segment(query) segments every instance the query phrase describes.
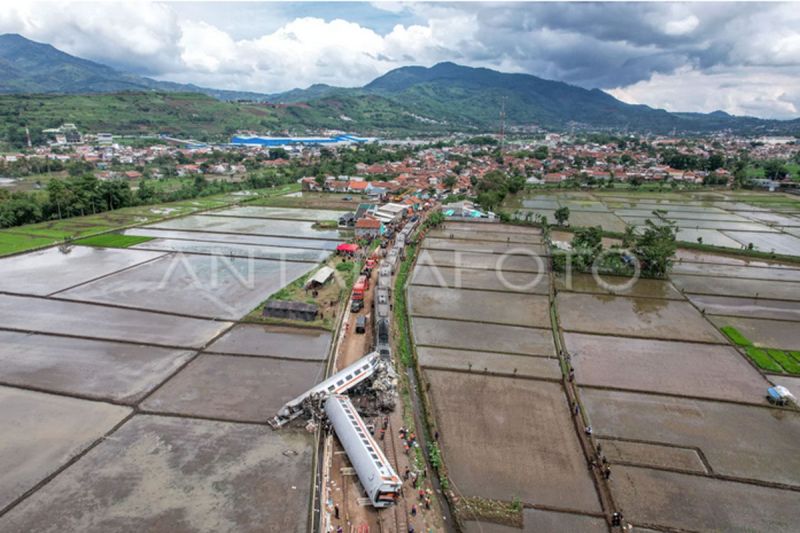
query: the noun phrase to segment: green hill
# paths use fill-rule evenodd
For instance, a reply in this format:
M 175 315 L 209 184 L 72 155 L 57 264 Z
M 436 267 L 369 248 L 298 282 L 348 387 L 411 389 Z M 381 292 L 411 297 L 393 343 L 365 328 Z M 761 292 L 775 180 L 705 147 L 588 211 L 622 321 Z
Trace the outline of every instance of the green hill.
M 503 73 L 483 68 L 472 68 L 445 62 L 429 68 L 415 66 L 394 69 L 361 88 L 338 88 L 322 84 L 272 95 L 218 90 L 160 81 L 125 73 L 60 51 L 47 44 L 37 43 L 15 34 L 0 35 L 0 140 L 17 147 L 24 143 L 26 125 L 35 141 L 40 139 L 40 130 L 72 121 L 86 131 L 109 131 L 116 134 L 171 133 L 202 140 L 223 140 L 238 130 L 280 133 L 300 133 L 328 128 L 368 134 L 432 134 L 454 131 L 476 132 L 497 131 L 503 108 L 509 128 L 535 126 L 560 130 L 572 128 L 625 130 L 658 133 L 678 132 L 699 133 L 726 130 L 738 133 L 771 134 L 800 134 L 800 120 L 782 121 L 732 116 L 725 113 L 676 113 L 621 102 L 603 91 L 586 89 L 525 74 Z

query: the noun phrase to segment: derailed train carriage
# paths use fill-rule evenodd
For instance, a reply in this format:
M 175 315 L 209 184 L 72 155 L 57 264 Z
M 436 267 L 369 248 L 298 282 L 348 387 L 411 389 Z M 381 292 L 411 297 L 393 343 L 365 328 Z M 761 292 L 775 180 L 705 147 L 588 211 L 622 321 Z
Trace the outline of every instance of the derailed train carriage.
M 394 505 L 403 486 L 401 480 L 372 436 L 350 400 L 346 396 L 332 395 L 325 401 L 325 413 L 345 451 L 372 505 L 378 509 Z

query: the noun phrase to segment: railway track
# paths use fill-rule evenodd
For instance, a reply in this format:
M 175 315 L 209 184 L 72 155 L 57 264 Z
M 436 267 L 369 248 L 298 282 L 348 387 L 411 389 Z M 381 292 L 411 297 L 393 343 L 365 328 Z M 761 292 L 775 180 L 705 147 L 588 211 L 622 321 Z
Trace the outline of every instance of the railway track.
M 408 514 L 407 507 L 405 503 L 405 487 L 402 491 L 401 501 L 392 507 L 392 512 L 394 519 L 394 528 L 390 528 L 386 526 L 383 519 L 378 521 L 380 533 L 407 533 L 408 529 Z M 397 451 L 397 446 L 396 439 L 391 418 L 388 418 L 388 424 L 386 430 L 385 437 L 382 443 L 383 451 L 389 460 L 398 475 L 402 476 Z

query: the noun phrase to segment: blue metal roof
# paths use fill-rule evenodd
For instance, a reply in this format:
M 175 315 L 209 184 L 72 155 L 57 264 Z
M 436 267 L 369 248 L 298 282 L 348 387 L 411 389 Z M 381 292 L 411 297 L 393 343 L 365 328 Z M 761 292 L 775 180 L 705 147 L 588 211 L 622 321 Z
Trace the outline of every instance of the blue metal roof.
M 330 144 L 351 142 L 352 143 L 364 143 L 370 140 L 366 138 L 363 138 L 348 134 L 332 137 L 272 137 L 250 136 L 234 136 L 231 140 L 231 144 L 243 144 L 267 146 L 304 145 L 309 145 Z

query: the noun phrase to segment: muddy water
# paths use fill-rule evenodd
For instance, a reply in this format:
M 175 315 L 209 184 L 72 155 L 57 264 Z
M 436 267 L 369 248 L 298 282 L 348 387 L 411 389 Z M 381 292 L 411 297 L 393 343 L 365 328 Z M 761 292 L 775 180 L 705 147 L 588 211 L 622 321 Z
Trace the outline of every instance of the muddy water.
M 269 427 L 141 415 L 134 418 L 61 475 L 0 519 L 0 531 L 78 531 L 96 533 L 112 531 L 140 531 L 172 533 L 178 531 L 305 532 L 309 510 L 312 451 L 312 435 L 289 430 L 275 432 Z
M 72 335 L 84 335 L 112 340 L 120 339 L 173 346 L 199 347 L 232 324 L 225 322 L 187 318 L 156 314 L 137 310 L 111 308 L 83 303 L 56 301 L 33 298 L 0 295 L 0 314 L 3 318 L 4 327 L 33 331 Z
M 463 495 L 510 501 L 518 497 L 523 502 L 589 511 L 599 511 L 599 503 L 583 458 L 561 387 L 556 383 L 429 370 L 424 372 L 431 385 L 432 402 L 442 437 L 444 455 L 448 458 L 448 474 Z
M 673 265 L 672 272 L 675 274 L 684 274 L 703 275 L 734 278 L 749 278 L 761 280 L 786 281 L 791 281 L 800 282 L 800 269 L 780 268 L 774 264 L 767 267 L 753 267 L 699 263 L 677 262 Z
M 269 260 L 178 254 L 164 257 L 155 261 L 76 288 L 61 294 L 65 298 L 77 300 L 120 304 L 133 307 L 195 315 L 213 318 L 238 319 L 282 287 L 316 267 L 312 263 L 286 262 Z
M 505 272 L 501 275 L 492 270 L 479 270 L 464 268 L 459 269 L 446 267 L 425 266 L 418 263 L 414 271 L 411 284 L 452 288 L 479 289 L 497 291 L 508 291 L 541 294 L 549 294 L 549 280 L 546 275 L 537 273 Z
M 290 358 L 324 360 L 327 356 L 331 340 L 331 332 L 307 328 L 296 328 L 266 325 L 242 324 L 235 327 L 212 344 L 206 351 L 226 353 Z
M 550 326 L 549 307 L 549 299 L 542 295 L 528 295 L 506 292 L 493 292 L 433 287 L 411 286 L 408 290 L 410 315 L 475 321 L 479 322 L 484 321 L 513 325 L 536 327 L 546 327 Z
M 578 383 L 585 385 L 674 394 L 757 403 L 761 401 L 768 383 L 736 350 L 728 346 L 699 344 L 566 333 L 565 340 L 567 348 L 572 357 Z
M 618 466 L 615 471 L 617 501 L 625 511 L 625 517 L 633 522 L 653 524 L 663 527 L 678 530 L 723 531 L 764 531 L 788 533 L 797 531 L 796 492 L 775 489 L 721 480 L 700 476 L 622 466 Z
M 6 383 L 52 391 L 117 401 L 134 403 L 168 377 L 193 355 L 193 351 L 164 349 L 119 343 L 0 331 L 0 373 Z
M 546 255 L 545 247 L 541 244 L 488 241 L 469 240 L 465 240 L 442 238 L 435 238 L 427 237 L 424 242 L 424 248 L 431 250 L 440 250 L 464 252 L 521 255 L 538 255 L 542 256 Z
M 599 294 L 614 294 L 624 296 L 630 296 L 682 300 L 683 296 L 670 282 L 651 279 L 635 279 L 622 276 L 602 276 L 598 278 L 609 286 L 604 286 L 598 283 L 594 276 L 587 274 L 575 274 L 568 276 L 562 274 L 555 278 L 555 283 L 557 290 L 564 291 L 585 292 Z M 625 286 L 632 281 L 630 287 Z
M 727 277 L 721 277 L 686 275 L 672 275 L 674 285 L 688 293 L 735 296 L 757 298 L 793 300 L 800 300 L 800 282 L 783 281 L 777 282 L 769 280 L 749 279 L 739 279 Z
M 800 255 L 800 238 L 793 235 L 781 234 L 771 234 L 755 232 L 741 231 L 725 231 L 724 233 L 729 237 L 744 245 L 751 243 L 755 246 L 757 250 L 788 255 Z
M 241 206 L 230 209 L 215 211 L 211 214 L 217 216 L 246 217 L 254 217 L 272 219 L 280 219 L 310 221 L 323 221 L 332 220 L 337 221 L 347 210 L 322 210 L 253 206 Z
M 179 374 L 159 389 L 141 405 L 147 411 L 210 417 L 243 422 L 264 422 L 273 416 L 283 404 L 305 391 L 325 377 L 322 363 L 280 360 L 261 357 L 242 357 L 222 355 L 203 354 L 191 363 Z
M 241 244 L 245 245 L 302 248 L 325 250 L 334 250 L 339 243 L 335 241 L 315 239 L 302 239 L 287 237 L 279 237 L 248 235 L 242 235 L 196 231 L 162 230 L 146 228 L 135 228 L 126 230 L 125 234 L 145 236 L 175 240 L 201 241 L 228 244 Z
M 701 295 L 689 295 L 689 299 L 700 309 L 710 314 L 755 318 L 789 320 L 800 322 L 800 306 L 797 302 L 762 299 Z
M 447 348 L 499 352 L 526 355 L 555 355 L 552 334 L 551 329 L 536 329 L 514 326 L 487 324 L 476 322 L 462 322 L 415 317 L 411 320 L 415 344 Z
M 557 302 L 561 325 L 566 330 L 587 333 L 602 333 L 636 337 L 726 343 L 725 339 L 715 330 L 689 302 L 647 298 L 633 298 L 560 292 L 557 297 Z
M 418 257 L 416 264 L 489 270 L 500 270 L 504 272 L 545 272 L 547 267 L 546 258 L 534 254 L 530 255 L 516 255 L 481 253 L 459 252 L 443 250 L 429 250 L 423 248 Z
M 4 507 L 33 487 L 99 438 L 131 412 L 129 408 L 42 393 L 4 387 L 0 387 L 0 432 L 3 436 L 0 442 L 0 508 Z M 13 531 L 2 523 L 0 519 L 0 530 Z
M 312 227 L 312 222 L 282 220 L 272 219 L 254 219 L 200 215 L 191 216 L 165 221 L 145 227 L 178 230 L 189 230 L 218 231 L 242 234 L 283 236 L 294 236 L 324 239 L 339 240 L 344 235 L 337 230 L 317 230 Z
M 230 256 L 251 257 L 261 259 L 268 259 L 294 261 L 302 261 L 316 263 L 320 262 L 330 256 L 331 251 L 294 248 L 286 248 L 270 246 L 260 246 L 239 244 L 211 243 L 196 241 L 161 239 L 156 239 L 133 247 L 134 249 L 147 250 L 176 251 L 188 253 L 208 254 L 226 257 Z
M 66 254 L 56 247 L 0 259 L 0 291 L 15 292 L 38 295 L 46 295 L 117 271 L 158 257 L 163 254 L 155 252 L 73 246 Z
M 796 485 L 800 484 L 800 455 L 794 453 L 800 434 L 800 413 L 789 411 L 775 413 L 771 416 L 762 404 L 750 406 L 730 403 L 667 397 L 617 391 L 584 389 L 582 393 L 583 400 L 594 427 L 599 434 L 629 439 L 700 448 L 715 472 L 736 477 Z
M 556 380 L 561 379 L 561 371 L 557 358 L 551 358 L 458 350 L 427 347 L 419 347 L 417 351 L 421 366 L 431 368 L 457 370 L 480 373 L 485 372 L 504 374 L 510 376 L 520 376 L 535 377 Z

